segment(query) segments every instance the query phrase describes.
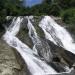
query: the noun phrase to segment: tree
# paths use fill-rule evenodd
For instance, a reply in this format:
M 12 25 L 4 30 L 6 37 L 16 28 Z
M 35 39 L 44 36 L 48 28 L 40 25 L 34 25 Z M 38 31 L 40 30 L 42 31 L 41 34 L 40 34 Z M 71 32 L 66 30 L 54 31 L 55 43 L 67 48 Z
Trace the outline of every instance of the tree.
M 71 8 L 66 10 L 65 10 L 61 16 L 63 20 L 67 25 L 69 30 L 73 33 L 75 33 L 75 8 Z
M 61 8 L 57 3 L 53 3 L 50 8 L 50 14 L 49 12 L 50 15 L 59 16 L 60 14 Z
M 9 16 L 13 15 L 18 16 L 16 15 L 21 15 L 21 14 L 23 11 L 22 4 L 21 6 L 21 1 L 19 0 L 0 0 L 0 31 L 3 27 L 3 25 L 6 21 L 6 19 L 5 19 L 7 15 L 11 15 Z

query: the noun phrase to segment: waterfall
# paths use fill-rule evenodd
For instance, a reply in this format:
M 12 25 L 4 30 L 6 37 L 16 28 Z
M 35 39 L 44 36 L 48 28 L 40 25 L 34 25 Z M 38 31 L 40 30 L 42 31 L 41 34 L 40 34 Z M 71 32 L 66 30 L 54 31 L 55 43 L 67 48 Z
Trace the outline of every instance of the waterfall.
M 46 39 L 50 40 L 51 41 L 55 44 L 62 47 L 71 52 L 74 54 L 75 54 L 75 43 L 72 42 L 74 42 L 71 36 L 67 31 L 67 30 L 59 25 L 49 16 L 45 16 L 42 20 L 39 25 L 41 27 L 45 34 Z
M 21 23 L 24 18 L 22 17 L 14 17 L 12 22 L 10 26 L 7 29 L 4 35 L 3 34 L 3 39 L 5 40 L 8 45 L 16 49 L 20 54 L 24 60 L 27 65 L 28 68 L 31 74 L 32 75 L 48 75 L 52 74 L 56 75 L 57 74 L 70 73 L 72 69 L 68 70 L 68 72 L 64 72 L 58 73 L 54 68 L 49 65 L 43 60 L 42 61 L 39 55 L 38 56 L 38 51 L 36 47 L 37 44 L 40 44 L 41 46 L 42 43 L 38 36 L 36 31 L 34 27 L 29 19 L 30 18 L 26 18 L 28 19 L 28 26 L 27 24 L 29 31 L 29 35 L 32 40 L 34 45 L 33 48 L 33 49 L 29 48 L 26 44 L 19 40 L 17 36 L 16 36 L 20 29 Z M 68 31 L 67 33 L 65 29 L 57 25 L 50 17 L 46 16 L 41 22 L 39 26 L 44 30 L 47 40 L 48 39 L 52 41 L 57 45 L 60 44 L 58 45 L 63 46 L 65 47 L 63 43 L 65 41 L 62 41 L 62 38 L 60 38 L 62 37 L 65 38 L 61 35 L 64 35 L 65 33 L 62 31 L 61 33 L 61 30 L 63 30 L 68 34 L 66 34 L 66 37 L 69 37 L 68 40 L 71 40 L 68 42 L 72 41 L 72 39 L 69 35 Z M 55 33 L 51 32 L 50 34 L 50 31 L 51 27 L 52 29 L 54 32 Z M 60 36 L 62 36 L 60 37 L 59 38 L 58 31 L 60 35 Z M 50 57 L 51 55 L 48 54 L 51 54 L 52 53 L 47 54 L 49 55 Z M 36 49 L 35 51 L 33 50 L 35 48 Z M 59 29 L 57 28 L 59 27 Z M 48 51 L 50 52 L 50 50 Z
M 28 18 L 28 26 L 27 24 L 29 31 L 29 35 L 32 40 L 34 44 L 42 42 L 38 39 L 40 38 L 38 37 L 35 29 L 30 20 Z
M 10 31 L 12 35 L 16 35 L 19 31 L 21 22 L 22 22 L 23 18 L 19 17 L 18 18 L 14 17 L 12 22 L 8 29 L 8 31 Z
M 32 75 L 47 75 L 47 74 L 57 74 L 57 72 L 53 68 L 46 64 L 46 62 L 44 62 L 44 61 L 40 60 L 40 58 L 38 57 L 38 55 L 35 54 L 35 52 L 32 50 L 25 44 L 21 42 L 18 38 L 15 36 L 17 32 L 17 30 L 20 30 L 16 28 L 19 28 L 18 25 L 20 25 L 21 22 L 21 20 L 19 21 L 19 23 L 18 22 L 16 22 L 13 24 L 12 28 L 10 27 L 7 30 L 3 37 L 5 41 L 8 43 L 8 45 L 9 45 L 14 48 L 21 54 L 22 58 L 24 59 L 27 65 L 29 70 Z M 16 21 L 18 21 L 19 19 L 22 19 L 19 16 Z M 15 29 L 13 30 L 13 29 Z M 12 33 L 14 33 L 12 34 Z M 11 30 L 11 31 L 10 31 Z M 35 55 L 36 55 L 36 56 Z
M 39 45 L 41 42 L 38 38 L 36 31 L 34 27 L 30 21 L 29 18 L 31 17 L 27 18 L 28 20 L 28 26 L 27 24 L 29 31 L 29 35 L 32 40 L 33 44 L 34 44 L 33 49 L 36 53 L 37 54 L 38 54 L 37 50 L 35 46 L 38 42 Z
M 50 50 L 50 49 L 46 43 L 46 49 L 44 48 L 43 43 L 40 39 L 40 38 L 37 34 L 36 30 L 29 19 L 30 17 L 28 19 L 28 26 L 27 24 L 29 31 L 29 35 L 32 40 L 34 44 L 33 49 L 37 54 L 40 53 L 43 58 L 48 62 L 50 62 L 52 59 L 52 54 Z M 38 47 L 38 48 L 37 49 L 37 47 Z M 40 50 L 39 51 L 39 49 L 40 49 Z

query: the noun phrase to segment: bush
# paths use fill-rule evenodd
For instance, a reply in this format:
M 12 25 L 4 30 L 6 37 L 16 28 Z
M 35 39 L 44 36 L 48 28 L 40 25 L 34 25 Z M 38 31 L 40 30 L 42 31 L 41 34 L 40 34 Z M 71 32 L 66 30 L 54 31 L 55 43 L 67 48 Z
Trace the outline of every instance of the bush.
M 74 8 L 70 8 L 72 9 L 65 10 L 62 14 L 61 16 L 63 20 L 66 24 L 68 28 L 70 31 L 70 32 L 75 33 L 75 9 Z
M 51 5 L 50 9 L 49 13 L 50 11 L 50 15 L 59 16 L 60 15 L 61 7 L 56 3 L 55 3 Z
M 74 8 L 70 8 L 72 9 L 65 10 L 62 14 L 61 16 L 64 22 L 68 24 L 74 25 L 75 23 L 75 9 Z
M 0 31 L 4 30 L 3 23 L 5 23 L 6 19 L 5 21 L 5 16 L 0 16 Z

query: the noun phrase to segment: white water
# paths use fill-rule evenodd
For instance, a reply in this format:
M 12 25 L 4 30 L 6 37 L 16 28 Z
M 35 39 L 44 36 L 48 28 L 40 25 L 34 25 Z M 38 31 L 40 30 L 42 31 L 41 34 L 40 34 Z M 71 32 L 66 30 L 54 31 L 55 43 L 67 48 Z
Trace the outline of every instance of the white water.
M 28 21 L 28 24 L 27 24 L 29 31 L 29 36 L 32 40 L 33 44 L 34 44 L 33 49 L 36 53 L 37 55 L 38 53 L 38 52 L 35 46 L 37 45 L 35 44 L 40 44 L 42 42 L 39 40 L 39 36 L 38 38 L 36 31 L 34 27 L 30 21 L 30 19 L 29 21 L 30 17 L 27 17 Z
M 27 24 L 29 31 L 29 35 L 32 40 L 34 44 L 33 49 L 36 53 L 37 55 L 39 50 L 37 50 L 36 45 L 40 48 L 40 53 L 42 53 L 41 56 L 48 62 L 50 62 L 52 59 L 52 54 L 48 46 L 47 45 L 46 43 L 46 49 L 44 49 L 44 48 L 41 41 L 39 36 L 37 34 L 36 30 L 31 22 L 29 18 L 31 17 L 26 18 L 28 19 L 28 24 Z M 44 52 L 44 50 L 45 50 L 45 51 Z
M 35 50 L 32 50 L 25 44 L 20 41 L 16 36 L 16 35 L 19 31 L 21 23 L 23 19 L 24 18 L 18 17 L 16 20 L 16 16 L 13 20 L 13 21 L 7 30 L 3 37 L 4 39 L 8 44 L 10 46 L 16 49 L 20 54 L 26 63 L 31 74 L 34 75 L 41 75 L 56 74 L 63 74 L 61 73 L 57 73 L 50 65 L 46 65 L 48 64 L 44 61 L 40 60 L 39 56 L 33 51 Z M 30 27 L 29 30 L 31 30 L 31 29 L 35 32 L 35 36 L 38 37 L 36 33 L 36 31 L 32 25 L 31 25 L 30 21 L 27 23 L 30 23 L 28 24 L 32 26 L 28 26 Z M 45 17 L 42 21 L 45 19 L 44 24 L 47 23 L 46 20 L 47 18 L 47 20 L 51 18 L 48 17 Z M 68 73 L 72 71 L 70 70 L 67 71 L 69 72 L 62 72 L 64 73 Z M 58 42 L 55 42 L 56 41 L 52 38 L 49 39 L 52 39 L 56 44 Z M 34 37 L 30 37 L 33 39 L 33 40 L 35 44 Z M 47 31 L 43 28 L 48 34 L 49 35 L 50 35 Z M 42 24 L 42 26 L 43 26 L 42 22 L 40 25 Z M 30 34 L 31 36 L 31 31 Z
M 72 42 L 74 42 L 71 36 L 66 30 L 66 29 L 57 24 L 51 17 L 47 16 L 45 16 L 42 20 L 39 25 L 41 27 L 45 34 L 46 39 L 50 40 L 51 41 L 57 45 L 61 46 L 67 50 L 73 53 L 74 55 L 75 53 L 75 43 Z
M 7 30 L 11 32 L 11 34 L 15 36 L 19 31 L 21 22 L 22 22 L 23 18 L 18 17 L 16 18 L 15 16 L 11 24 Z
M 44 61 L 40 60 L 40 58 L 38 57 L 39 56 L 34 53 L 34 51 L 32 50 L 26 44 L 23 43 L 15 36 L 18 32 L 19 31 L 20 23 L 21 23 L 22 18 L 18 17 L 15 23 L 13 24 L 12 28 L 11 26 L 7 29 L 6 33 L 4 34 L 4 36 L 3 36 L 4 39 L 8 43 L 8 45 L 10 45 L 11 47 L 15 48 L 21 55 L 26 63 L 30 72 L 32 75 L 47 75 L 47 74 L 57 74 L 57 72 L 51 67 L 45 63 Z M 18 29 L 17 28 L 18 28 Z M 35 55 L 36 55 L 36 56 Z M 37 57 L 36 57 L 37 56 Z
M 41 41 L 40 41 L 38 36 L 37 35 L 36 31 L 34 27 L 30 21 L 28 17 L 28 26 L 27 24 L 29 31 L 29 35 L 31 39 L 32 39 L 34 44 L 39 43 L 41 43 Z

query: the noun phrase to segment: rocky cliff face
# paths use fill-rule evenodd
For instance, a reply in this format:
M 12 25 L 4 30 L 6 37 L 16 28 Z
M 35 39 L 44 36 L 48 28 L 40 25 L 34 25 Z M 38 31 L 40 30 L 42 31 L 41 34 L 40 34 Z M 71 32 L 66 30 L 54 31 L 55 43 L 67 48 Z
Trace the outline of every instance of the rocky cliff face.
M 28 75 L 28 72 L 27 67 L 19 53 L 14 49 L 9 46 L 1 39 L 0 40 L 0 75 Z

